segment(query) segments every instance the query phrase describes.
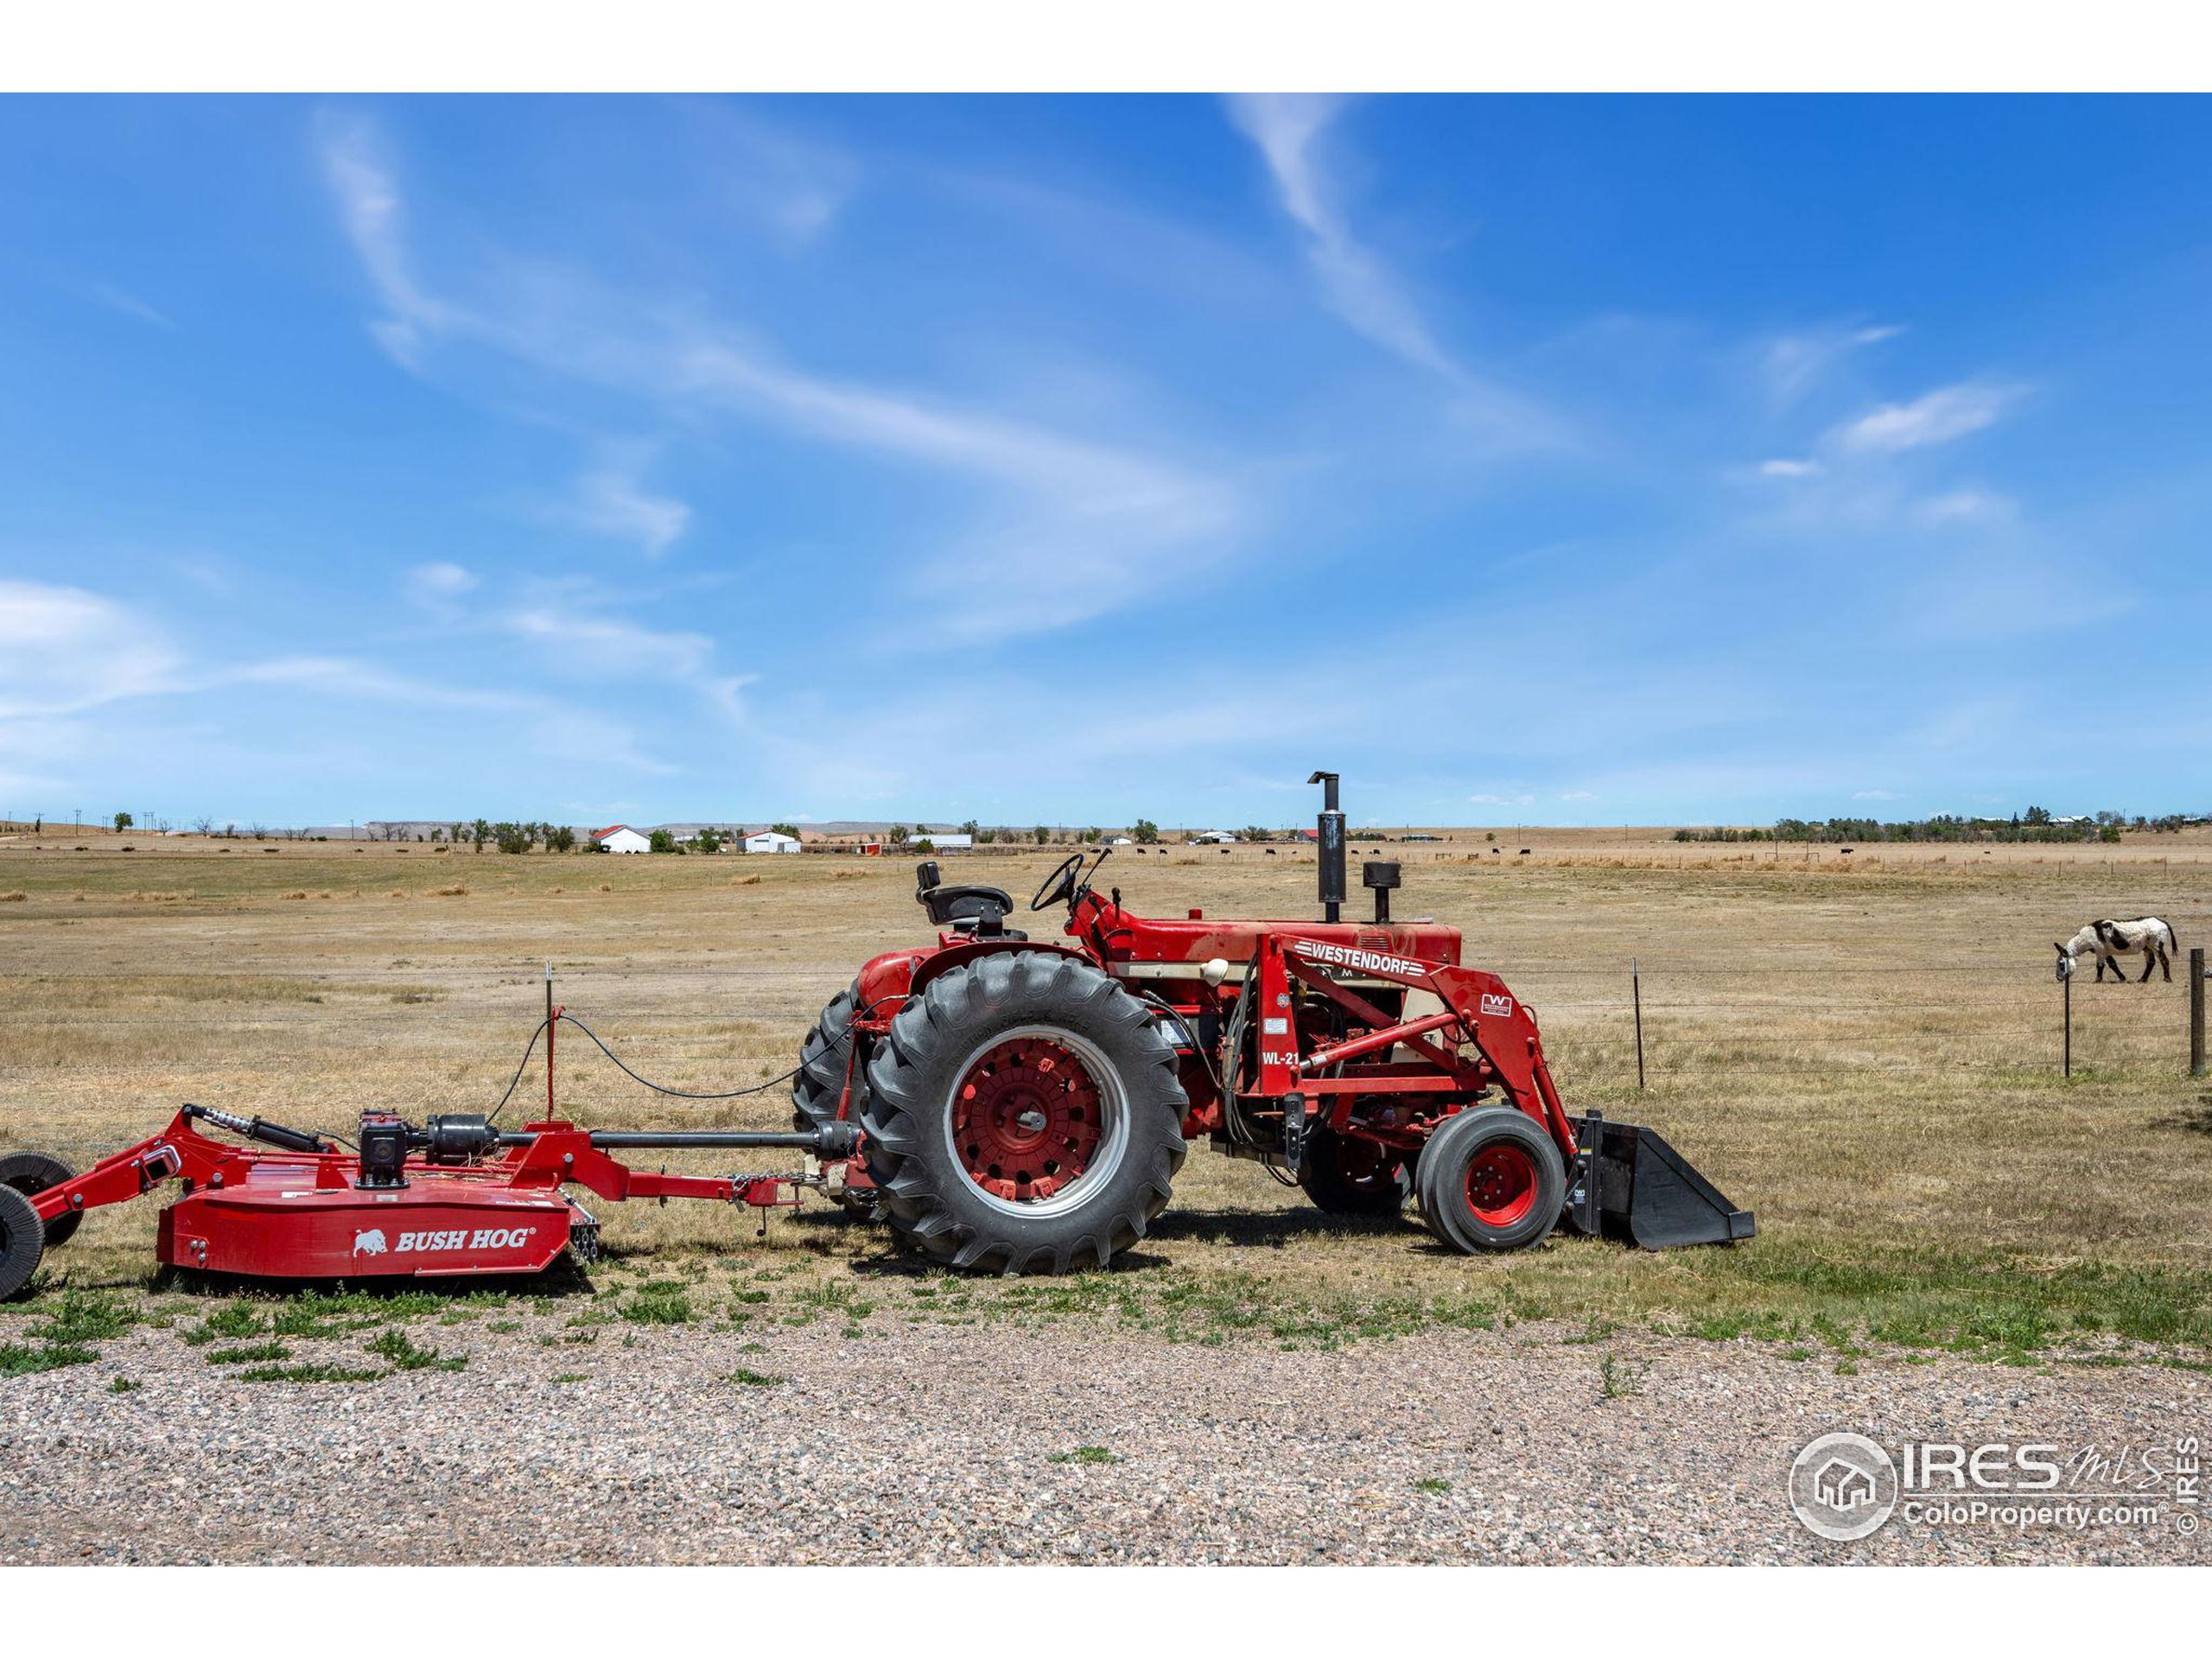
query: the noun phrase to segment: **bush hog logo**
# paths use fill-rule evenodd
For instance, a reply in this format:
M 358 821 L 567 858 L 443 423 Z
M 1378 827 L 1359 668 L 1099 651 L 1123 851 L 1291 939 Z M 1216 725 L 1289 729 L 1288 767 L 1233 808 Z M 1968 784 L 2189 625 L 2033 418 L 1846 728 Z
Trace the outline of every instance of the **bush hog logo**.
M 531 1228 L 434 1230 L 399 1233 L 396 1244 L 389 1245 L 382 1230 L 372 1230 L 356 1233 L 352 1253 L 356 1255 L 386 1254 L 388 1249 L 399 1253 L 418 1253 L 463 1249 L 517 1249 L 528 1244 L 537 1230 Z
M 1380 952 L 1304 939 L 1293 941 L 1294 950 L 1305 958 L 1361 971 L 1390 973 L 1424 978 L 1429 971 L 1426 963 Z

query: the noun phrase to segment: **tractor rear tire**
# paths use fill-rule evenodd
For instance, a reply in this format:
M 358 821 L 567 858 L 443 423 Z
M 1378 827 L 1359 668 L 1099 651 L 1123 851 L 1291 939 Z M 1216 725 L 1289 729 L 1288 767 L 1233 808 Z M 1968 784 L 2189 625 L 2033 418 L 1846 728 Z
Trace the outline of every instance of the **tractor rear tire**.
M 60 1160 L 41 1153 L 20 1153 L 0 1157 L 0 1185 L 13 1189 L 28 1198 L 73 1179 L 75 1172 Z M 54 1249 L 62 1245 L 75 1233 L 82 1219 L 82 1212 L 72 1211 L 47 1220 L 44 1230 L 44 1248 Z
M 44 1249 L 43 1228 L 29 1198 L 10 1187 L 0 1186 L 0 1302 L 10 1299 L 29 1282 L 38 1265 Z
M 1419 1158 L 1416 1177 L 1423 1221 L 1441 1241 L 1471 1255 L 1524 1249 L 1548 1236 L 1556 1224 L 1566 1198 L 1564 1164 L 1545 1127 L 1516 1108 L 1475 1109 L 1452 1116 L 1433 1135 Z
M 836 1121 L 847 1077 L 854 1020 L 859 1003 L 857 983 L 830 1000 L 804 1041 L 799 1066 L 792 1084 L 793 1128 L 804 1132 Z M 869 1216 L 877 1205 L 874 1191 L 861 1188 L 840 1193 L 836 1200 L 841 1208 L 856 1215 Z M 855 1096 L 849 1120 L 858 1123 L 866 1098 L 867 1076 L 865 1066 L 851 1071 Z
M 1169 1200 L 1173 1179 L 1186 1156 L 1181 1125 L 1189 1102 L 1177 1076 L 1177 1053 L 1147 1007 L 1090 963 L 1054 949 L 995 953 L 943 973 L 903 1006 L 871 1059 L 864 1124 L 882 1185 L 883 1214 L 905 1243 L 957 1268 L 1052 1274 L 1105 1265 L 1141 1239 Z
M 1300 1184 L 1316 1207 L 1326 1214 L 1374 1217 L 1397 1216 L 1413 1185 L 1410 1161 L 1376 1143 L 1342 1135 L 1322 1125 L 1309 1131 L 1300 1160 Z

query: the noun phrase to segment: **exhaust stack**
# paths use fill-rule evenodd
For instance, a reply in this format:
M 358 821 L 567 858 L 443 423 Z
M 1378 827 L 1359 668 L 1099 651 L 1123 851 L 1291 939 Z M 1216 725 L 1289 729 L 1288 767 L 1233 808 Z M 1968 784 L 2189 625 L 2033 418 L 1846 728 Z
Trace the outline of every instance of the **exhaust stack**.
M 1325 922 L 1338 922 L 1346 893 L 1346 872 L 1344 814 L 1339 809 L 1338 773 L 1317 770 L 1309 779 L 1309 784 L 1322 784 L 1324 790 L 1323 808 L 1317 818 L 1319 862 L 1319 896 Z

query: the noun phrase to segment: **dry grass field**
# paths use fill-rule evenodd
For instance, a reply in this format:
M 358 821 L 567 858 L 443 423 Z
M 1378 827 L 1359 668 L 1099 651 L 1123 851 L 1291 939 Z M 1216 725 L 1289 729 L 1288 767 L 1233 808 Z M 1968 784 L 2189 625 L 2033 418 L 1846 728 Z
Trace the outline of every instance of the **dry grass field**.
M 1107 1322 L 1188 1340 L 1326 1346 L 1429 1327 L 1565 1319 L 1588 1331 L 1753 1338 L 1847 1370 L 1866 1351 L 1955 1350 L 2026 1363 L 2202 1362 L 2212 1340 L 2212 1092 L 2186 1077 L 2183 983 L 2075 985 L 2075 1076 L 2062 1081 L 2050 943 L 2098 914 L 2162 913 L 2187 945 L 2212 938 L 2212 842 L 2133 836 L 2121 848 L 1885 849 L 1868 854 L 1673 844 L 1662 831 L 1506 831 L 1385 851 L 1408 862 L 1398 912 L 1446 920 L 1536 1008 L 1568 1103 L 1656 1125 L 1760 1221 L 1749 1246 L 1654 1256 L 1564 1237 L 1522 1257 L 1475 1261 L 1440 1251 L 1415 1226 L 1349 1224 L 1321 1217 L 1257 1168 L 1194 1147 L 1168 1215 L 1117 1271 L 1058 1282 L 950 1281 L 890 1254 L 886 1234 L 817 1204 L 755 1236 L 756 1215 L 698 1205 L 602 1206 L 611 1253 L 588 1289 L 618 1311 L 683 1302 L 687 1317 Z M 785 1071 L 814 1012 L 873 951 L 927 936 L 906 859 L 505 856 L 414 847 L 276 844 L 53 834 L 0 847 L 0 1149 L 46 1148 L 79 1165 L 154 1129 L 184 1100 L 341 1130 L 361 1108 L 481 1111 L 497 1100 L 539 1014 L 543 964 L 555 964 L 562 1000 L 645 1073 L 683 1088 L 727 1089 Z M 1117 855 L 1107 871 L 1140 909 L 1310 915 L 1312 856 L 1246 847 Z M 207 1305 L 149 1280 L 155 1204 L 100 1211 L 46 1266 L 33 1298 L 0 1313 L 0 1338 L 86 1291 L 113 1293 L 161 1318 Z M 782 1124 L 789 1108 L 780 1086 L 730 1109 L 657 1100 L 572 1039 L 559 1057 L 563 1112 L 595 1126 Z M 1039 850 L 979 853 L 959 869 L 1027 895 L 1053 859 Z M 1649 1088 L 1638 1096 L 1628 995 L 1630 959 L 1643 966 Z M 525 1110 L 544 1084 L 534 1062 L 518 1092 Z

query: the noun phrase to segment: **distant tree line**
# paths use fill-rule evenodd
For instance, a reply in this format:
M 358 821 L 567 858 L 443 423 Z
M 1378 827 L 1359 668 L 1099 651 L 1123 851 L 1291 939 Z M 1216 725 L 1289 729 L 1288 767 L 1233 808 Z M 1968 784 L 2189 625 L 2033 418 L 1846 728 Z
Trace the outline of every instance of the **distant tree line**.
M 1674 840 L 1683 842 L 1796 842 L 1821 843 L 1942 842 L 2117 842 L 2124 830 L 2153 833 L 2177 833 L 2190 819 L 2178 813 L 2153 817 L 2108 810 L 2062 822 L 2047 809 L 2033 805 L 2006 818 L 1944 815 L 1917 820 L 1888 823 L 1871 818 L 1834 817 L 1819 821 L 1784 817 L 1771 828 L 1744 827 L 1687 828 L 1675 830 Z

